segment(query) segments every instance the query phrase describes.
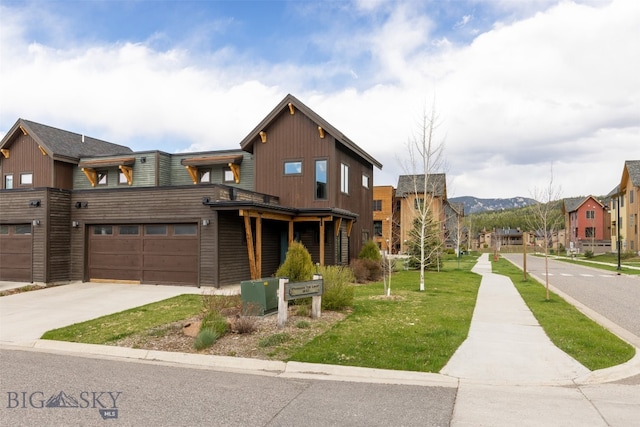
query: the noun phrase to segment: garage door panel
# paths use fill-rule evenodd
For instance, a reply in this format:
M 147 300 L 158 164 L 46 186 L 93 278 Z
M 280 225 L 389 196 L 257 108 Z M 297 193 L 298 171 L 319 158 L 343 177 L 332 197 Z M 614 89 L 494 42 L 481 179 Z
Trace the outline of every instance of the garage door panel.
M 8 281 L 31 282 L 32 278 L 32 238 L 31 234 L 2 234 L 0 237 L 0 280 Z M 9 225 L 8 230 L 14 231 L 16 226 L 14 225 Z
M 31 254 L 31 249 L 32 243 L 31 235 L 20 235 L 18 236 L 2 236 L 0 239 L 0 253 L 5 254 Z
M 92 241 L 92 253 L 120 253 L 135 254 L 140 253 L 142 244 L 139 238 L 138 239 L 122 238 L 112 236 L 106 237 L 94 238 Z
M 148 270 L 162 271 L 171 270 L 180 272 L 195 271 L 197 268 L 197 259 L 193 257 L 189 256 L 163 255 L 151 255 L 145 254 L 143 269 Z
M 144 273 L 143 282 L 146 283 L 171 284 L 180 285 L 186 284 L 187 285 L 195 284 L 197 281 L 197 272 L 191 272 L 161 271 L 145 270 Z
M 115 269 L 111 269 L 91 268 L 91 279 L 110 280 L 119 280 L 140 281 L 140 269 L 133 270 Z
M 172 238 L 165 238 L 159 239 L 154 237 L 152 238 L 145 239 L 143 251 L 146 253 L 179 254 L 184 254 L 197 255 L 197 239 Z
M 114 270 L 121 269 L 140 268 L 142 264 L 140 257 L 136 256 L 132 256 L 125 254 L 99 254 L 97 257 L 95 253 L 91 262 L 92 268 L 108 268 Z

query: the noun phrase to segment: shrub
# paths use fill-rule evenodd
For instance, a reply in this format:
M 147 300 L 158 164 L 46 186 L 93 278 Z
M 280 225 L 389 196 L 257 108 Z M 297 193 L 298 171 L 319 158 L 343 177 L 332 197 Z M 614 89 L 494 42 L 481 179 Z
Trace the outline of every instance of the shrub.
M 210 329 L 201 329 L 196 338 L 194 342 L 194 348 L 199 351 L 203 349 L 211 347 L 216 340 L 217 340 L 219 336 L 214 330 Z
M 207 329 L 214 331 L 218 337 L 224 336 L 227 332 L 229 327 L 227 320 L 223 315 L 218 312 L 210 311 L 204 317 L 201 322 L 200 331 Z
M 324 287 L 324 292 L 322 298 L 322 309 L 331 310 L 341 310 L 352 305 L 354 297 L 354 290 L 352 285 L 355 280 L 354 274 L 350 268 L 338 266 L 325 266 L 320 268 L 320 273 L 323 277 Z
M 277 333 L 266 337 L 259 341 L 258 346 L 261 347 L 269 347 L 281 344 L 285 342 L 290 340 L 290 336 L 286 333 Z
M 584 254 L 585 258 L 589 259 L 594 257 L 594 252 L 591 250 L 585 250 Z
M 249 334 L 257 330 L 257 318 L 254 316 L 237 316 L 233 322 L 233 330 L 240 334 Z
M 301 243 L 293 241 L 288 249 L 284 263 L 280 266 L 276 272 L 276 277 L 284 277 L 288 278 L 290 282 L 294 282 L 307 281 L 312 279 L 314 271 L 314 266 L 309 253 L 305 247 Z
M 227 311 L 240 307 L 242 305 L 241 296 L 239 295 L 218 295 L 211 293 L 203 292 L 202 297 L 203 307 L 206 312 L 217 312 L 223 314 Z
M 369 275 L 369 271 L 365 264 L 365 261 L 361 259 L 357 259 L 352 261 L 349 267 L 354 275 L 355 279 L 357 283 L 363 283 L 367 282 L 367 279 Z
M 358 256 L 359 259 L 368 259 L 374 261 L 381 261 L 381 256 L 380 251 L 376 243 L 369 239 L 363 246 Z

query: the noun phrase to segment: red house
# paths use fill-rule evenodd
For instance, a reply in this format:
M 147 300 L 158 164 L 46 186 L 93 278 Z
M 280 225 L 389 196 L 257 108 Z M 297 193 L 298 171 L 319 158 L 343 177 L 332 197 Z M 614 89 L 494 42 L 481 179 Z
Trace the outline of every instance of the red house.
M 588 197 L 568 198 L 563 201 L 563 214 L 565 217 L 565 228 L 568 232 L 566 236 L 567 241 L 564 246 L 569 250 L 574 250 L 578 252 L 582 252 L 589 250 L 595 253 L 601 253 L 609 251 L 611 247 L 610 215 L 605 206 L 593 196 Z

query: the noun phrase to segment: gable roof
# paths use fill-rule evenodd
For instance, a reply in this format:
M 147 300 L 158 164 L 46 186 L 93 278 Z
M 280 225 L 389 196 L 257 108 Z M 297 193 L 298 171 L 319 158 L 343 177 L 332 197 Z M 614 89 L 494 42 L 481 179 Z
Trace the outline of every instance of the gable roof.
M 19 119 L 1 141 L 0 148 L 8 147 L 13 141 L 18 131 L 30 135 L 36 142 L 40 146 L 45 150 L 47 154 L 56 160 L 64 161 L 76 164 L 81 157 L 87 157 L 124 154 L 133 152 L 128 147 L 108 142 L 72 132 L 59 129 L 23 119 Z
M 632 184 L 632 185 L 636 187 L 640 187 L 640 160 L 625 160 L 625 166 L 623 174 L 623 181 L 625 175 L 628 175 L 629 180 Z
M 425 181 L 425 174 L 419 175 L 403 175 L 399 176 L 396 192 L 396 197 L 404 197 L 408 194 L 415 193 L 417 187 L 418 193 L 422 194 L 421 190 L 424 189 Z M 446 197 L 446 176 L 443 172 L 438 174 L 427 174 L 427 192 L 436 197 Z
M 345 147 L 367 162 L 380 169 L 382 168 L 382 164 L 375 159 L 316 113 L 292 95 L 288 94 L 245 138 L 240 143 L 241 148 L 246 151 L 253 152 L 253 145 L 256 141 L 260 133 L 286 109 L 288 110 L 290 104 L 324 129 L 324 131 L 334 137 L 337 142 Z
M 592 199 L 602 207 L 604 207 L 604 205 L 592 195 L 585 197 L 567 198 L 563 200 L 563 213 L 568 213 L 576 211 L 585 203 L 589 200 Z

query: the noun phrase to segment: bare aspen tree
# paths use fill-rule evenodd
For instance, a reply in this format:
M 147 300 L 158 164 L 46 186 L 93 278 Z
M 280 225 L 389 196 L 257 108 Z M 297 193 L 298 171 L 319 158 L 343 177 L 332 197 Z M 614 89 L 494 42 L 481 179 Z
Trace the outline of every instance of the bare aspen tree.
M 443 166 L 444 143 L 436 140 L 436 130 L 438 126 L 438 122 L 434 107 L 430 111 L 424 110 L 417 131 L 407 143 L 408 164 L 404 165 L 410 181 L 410 189 L 402 195 L 410 202 L 405 204 L 411 211 L 412 215 L 417 221 L 417 230 L 420 253 L 419 257 L 420 271 L 419 288 L 421 292 L 425 290 L 424 276 L 426 261 L 439 251 L 440 247 L 430 246 L 428 254 L 425 247 L 430 235 L 435 229 L 438 235 L 441 231 L 440 218 L 435 218 L 434 205 L 439 188 L 446 189 L 445 174 L 436 174 Z
M 531 227 L 534 232 L 542 234 L 543 238 L 543 248 L 545 260 L 545 278 L 546 300 L 550 300 L 549 293 L 549 268 L 548 264 L 549 250 L 549 241 L 554 232 L 558 230 L 563 218 L 553 214 L 560 202 L 560 188 L 554 185 L 553 176 L 553 168 L 551 167 L 549 182 L 544 188 L 535 188 L 532 193 L 532 197 L 536 202 L 532 207 L 532 212 L 529 218 L 529 222 Z

